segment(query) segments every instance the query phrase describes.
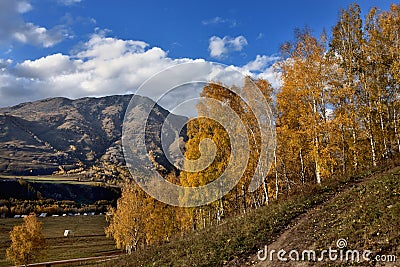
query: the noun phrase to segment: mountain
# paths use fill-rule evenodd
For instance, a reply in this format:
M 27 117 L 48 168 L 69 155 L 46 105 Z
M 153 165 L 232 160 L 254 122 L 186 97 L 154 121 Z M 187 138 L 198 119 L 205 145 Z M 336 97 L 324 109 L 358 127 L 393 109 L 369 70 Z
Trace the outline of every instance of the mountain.
M 65 98 L 53 98 L 20 104 L 12 107 L 0 108 L 0 173 L 18 175 L 41 175 L 58 173 L 84 173 L 89 176 L 93 174 L 93 170 L 107 169 L 105 165 L 121 166 L 125 164 L 121 145 L 122 127 L 124 116 L 132 95 L 116 95 L 98 98 L 84 98 L 73 100 Z M 131 115 L 134 119 L 129 121 L 127 128 L 132 131 L 139 131 L 143 129 L 134 129 L 141 124 L 134 121 L 136 117 L 138 121 L 145 119 L 144 108 L 149 106 L 154 107 L 148 118 L 148 126 L 146 130 L 146 145 L 151 150 L 152 160 L 158 167 L 159 171 L 168 173 L 176 170 L 172 164 L 168 162 L 161 145 L 160 131 L 163 124 L 170 137 L 166 140 L 168 153 L 180 148 L 186 137 L 185 127 L 179 132 L 179 126 L 186 122 L 187 118 L 171 114 L 148 98 L 136 96 Z

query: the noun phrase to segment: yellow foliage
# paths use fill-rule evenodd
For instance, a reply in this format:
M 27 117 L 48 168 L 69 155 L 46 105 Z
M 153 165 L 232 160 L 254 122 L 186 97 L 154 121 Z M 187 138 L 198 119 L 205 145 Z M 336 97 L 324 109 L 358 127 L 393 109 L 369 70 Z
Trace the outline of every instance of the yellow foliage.
M 24 223 L 18 226 L 14 226 L 13 230 L 10 232 L 11 246 L 7 249 L 6 253 L 7 259 L 16 265 L 26 265 L 32 263 L 41 261 L 45 259 L 47 255 L 47 248 L 46 241 L 42 233 L 42 223 L 38 222 L 35 214 L 31 214 L 24 218 Z

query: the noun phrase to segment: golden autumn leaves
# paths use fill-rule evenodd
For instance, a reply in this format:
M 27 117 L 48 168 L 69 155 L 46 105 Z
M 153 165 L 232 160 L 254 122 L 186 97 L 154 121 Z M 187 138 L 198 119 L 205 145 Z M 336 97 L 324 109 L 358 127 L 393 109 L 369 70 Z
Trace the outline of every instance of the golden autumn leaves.
M 7 259 L 14 263 L 16 265 L 26 265 L 35 262 L 39 262 L 46 257 L 47 249 L 46 241 L 42 233 L 42 223 L 38 222 L 35 214 L 30 214 L 29 216 L 25 217 L 22 225 L 16 226 L 13 229 L 10 234 L 11 246 L 7 249 L 6 253 Z

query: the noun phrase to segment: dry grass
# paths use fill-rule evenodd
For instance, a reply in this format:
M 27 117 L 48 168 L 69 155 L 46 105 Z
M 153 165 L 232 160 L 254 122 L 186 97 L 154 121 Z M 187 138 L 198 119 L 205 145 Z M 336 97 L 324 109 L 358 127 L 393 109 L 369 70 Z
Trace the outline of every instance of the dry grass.
M 49 246 L 48 261 L 57 260 L 109 255 L 118 252 L 115 248 L 113 240 L 108 238 L 104 234 L 104 228 L 106 224 L 105 217 L 100 215 L 94 216 L 57 217 L 40 218 L 39 220 L 43 222 L 43 232 L 46 238 L 47 243 Z M 9 237 L 9 233 L 14 225 L 21 224 L 23 219 L 0 219 L 0 266 L 8 266 L 11 264 L 5 260 L 5 249 L 10 245 Z M 65 229 L 74 230 L 75 237 L 65 238 L 63 235 Z
M 104 264 L 106 266 L 217 266 L 241 264 L 245 262 L 255 254 L 263 246 L 270 243 L 293 223 L 294 219 L 315 207 L 319 209 L 326 210 L 326 214 L 322 214 L 320 220 L 310 222 L 310 238 L 317 242 L 319 247 L 324 247 L 327 240 L 335 241 L 340 237 L 348 237 L 348 242 L 356 246 L 365 245 L 365 240 L 369 240 L 370 247 L 378 251 L 390 251 L 399 246 L 400 230 L 398 226 L 400 217 L 398 191 L 400 187 L 396 169 L 386 173 L 388 166 L 358 175 L 346 178 L 334 179 L 320 186 L 312 185 L 294 190 L 292 194 L 284 200 L 250 212 L 235 218 L 227 219 L 223 224 L 200 231 L 194 232 L 186 236 L 174 239 L 167 243 L 158 244 L 139 251 L 131 256 Z M 390 240 L 380 242 L 376 236 L 378 231 L 385 233 L 385 239 Z M 360 197 L 360 189 L 366 187 L 365 196 Z M 328 214 L 336 215 L 336 220 L 328 216 Z M 344 213 L 348 216 L 341 217 Z M 334 201 L 328 201 L 335 197 Z M 388 205 L 392 205 L 388 211 Z

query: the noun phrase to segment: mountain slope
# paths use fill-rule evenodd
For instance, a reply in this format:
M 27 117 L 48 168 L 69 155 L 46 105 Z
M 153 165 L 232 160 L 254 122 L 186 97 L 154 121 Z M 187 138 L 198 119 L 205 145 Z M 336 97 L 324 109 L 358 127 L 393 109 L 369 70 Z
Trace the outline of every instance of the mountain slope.
M 121 167 L 124 163 L 121 146 L 122 125 L 126 109 L 133 95 L 117 95 L 99 98 L 85 98 L 74 100 L 63 98 L 52 98 L 33 102 L 25 103 L 12 107 L 0 109 L 0 172 L 12 174 L 51 174 L 55 171 L 60 170 L 87 169 L 92 166 L 99 165 L 103 161 L 109 161 Z M 169 112 L 156 104 L 148 120 L 151 130 L 146 140 L 157 156 L 155 160 L 168 171 L 172 171 L 173 167 L 166 160 L 161 147 L 160 135 L 157 131 L 165 121 L 166 127 L 173 137 L 168 147 L 178 138 L 180 133 L 175 129 L 175 122 L 187 121 L 184 117 L 174 115 L 166 121 Z M 137 97 L 137 101 L 133 116 L 139 120 L 144 118 L 142 111 L 144 106 L 154 105 L 153 101 L 145 97 Z M 139 127 L 135 124 L 131 123 L 127 127 Z M 185 138 L 185 134 L 182 130 L 182 138 Z
M 360 252 L 359 259 L 363 266 L 397 266 L 392 262 L 380 262 L 374 258 L 378 255 L 386 257 L 393 255 L 397 256 L 397 263 L 400 263 L 400 179 L 398 179 L 400 168 L 397 167 L 387 172 L 366 176 L 361 183 L 356 183 L 326 202 L 310 210 L 301 216 L 274 241 L 268 244 L 268 251 L 278 251 L 282 249 L 288 252 L 294 250 L 301 252 L 305 250 L 313 250 L 317 252 L 331 248 L 340 252 L 339 239 L 347 245 L 342 250 L 356 250 Z M 291 266 L 326 266 L 329 262 L 330 266 L 347 266 L 355 264 L 351 259 L 340 261 L 330 261 L 327 255 L 318 263 L 318 253 L 315 261 L 292 261 Z M 257 266 L 287 266 L 287 262 L 279 261 L 275 255 L 273 260 L 259 261 L 255 255 L 253 262 L 258 262 Z M 370 263 L 364 260 L 362 254 L 366 250 L 371 250 Z

